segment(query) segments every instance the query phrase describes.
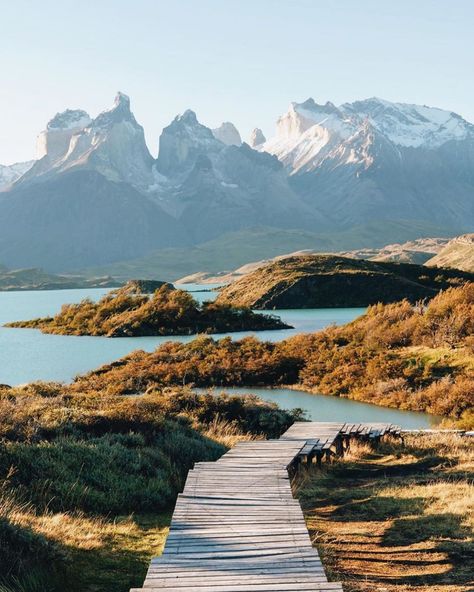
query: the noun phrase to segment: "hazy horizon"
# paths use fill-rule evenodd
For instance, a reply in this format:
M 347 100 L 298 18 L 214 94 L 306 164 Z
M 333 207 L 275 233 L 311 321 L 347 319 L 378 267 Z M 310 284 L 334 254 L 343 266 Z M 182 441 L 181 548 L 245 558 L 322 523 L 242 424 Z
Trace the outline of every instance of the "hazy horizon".
M 0 97 L 0 164 L 9 164 L 35 157 L 35 137 L 55 114 L 68 108 L 82 108 L 93 116 L 110 106 L 118 89 L 130 96 L 135 117 L 144 128 L 150 152 L 156 157 L 160 132 L 178 114 L 191 107 L 201 122 L 212 128 L 227 120 L 234 123 L 245 141 L 253 127 L 260 127 L 268 137 L 273 134 L 275 123 L 291 101 L 301 102 L 310 96 L 320 103 L 331 101 L 336 104 L 376 96 L 392 101 L 423 104 L 453 111 L 473 122 L 474 118 L 472 69 L 473 63 L 471 28 L 474 6 L 466 0 L 453 0 L 448 13 L 444 6 L 423 0 L 414 4 L 404 0 L 395 5 L 366 0 L 357 3 L 325 4 L 308 0 L 283 1 L 273 0 L 226 2 L 203 0 L 197 13 L 191 0 L 181 0 L 171 5 L 162 1 L 137 0 L 133 8 L 129 3 L 104 0 L 99 4 L 87 1 L 78 6 L 71 0 L 47 0 L 39 4 L 23 0 L 3 6 L 0 27 L 3 76 Z

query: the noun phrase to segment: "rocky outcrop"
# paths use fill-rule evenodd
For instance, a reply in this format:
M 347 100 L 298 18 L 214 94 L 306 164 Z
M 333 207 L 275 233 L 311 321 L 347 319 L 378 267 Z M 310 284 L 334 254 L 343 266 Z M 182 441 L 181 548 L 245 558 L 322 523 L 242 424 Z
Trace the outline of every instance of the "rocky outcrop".
M 48 123 L 45 130 L 40 133 L 37 139 L 37 159 L 39 160 L 45 157 L 51 162 L 55 162 L 67 154 L 71 140 L 74 134 L 79 132 L 90 125 L 93 122 L 88 113 L 82 110 L 68 110 L 61 113 L 57 113 Z
M 240 146 L 242 143 L 241 137 L 237 129 L 232 122 L 223 122 L 218 128 L 212 129 L 212 132 L 215 137 L 222 142 L 227 145 L 231 145 Z
M 222 289 L 217 302 L 249 306 L 256 309 L 276 309 L 338 307 L 363 307 L 380 302 L 386 303 L 401 300 L 405 298 L 413 302 L 432 297 L 441 290 L 464 281 L 474 281 L 474 274 L 451 270 L 440 271 L 422 266 L 352 259 L 330 255 L 303 255 L 295 257 L 286 258 L 263 267 Z
M 254 148 L 263 144 L 266 142 L 266 138 L 260 128 L 254 128 L 252 132 L 251 133 L 249 140 L 249 145 L 253 148 Z
M 169 126 L 165 127 L 160 137 L 158 157 L 156 163 L 158 172 L 168 178 L 190 172 L 199 157 L 204 155 L 208 156 L 219 152 L 225 147 L 223 143 L 216 139 L 210 129 L 198 122 L 196 115 L 192 110 L 187 110 L 182 115 L 178 115 Z

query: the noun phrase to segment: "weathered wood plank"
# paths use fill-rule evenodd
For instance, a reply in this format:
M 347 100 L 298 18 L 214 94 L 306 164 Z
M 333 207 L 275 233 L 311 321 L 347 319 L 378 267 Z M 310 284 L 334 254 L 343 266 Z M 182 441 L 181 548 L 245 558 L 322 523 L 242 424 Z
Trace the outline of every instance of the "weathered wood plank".
M 308 590 L 323 592 L 343 591 L 340 583 L 327 581 L 317 550 L 313 548 L 299 503 L 293 498 L 288 470 L 296 460 L 344 452 L 342 441 L 348 442 L 352 437 L 378 439 L 386 434 L 399 435 L 401 427 L 386 423 L 367 424 L 328 422 L 299 422 L 290 427 L 281 438 L 264 441 L 241 442 L 215 462 L 200 462 L 190 471 L 182 494 L 178 496 L 168 538 L 162 555 L 151 561 L 144 586 L 131 592 L 162 590 L 169 592 L 302 592 Z

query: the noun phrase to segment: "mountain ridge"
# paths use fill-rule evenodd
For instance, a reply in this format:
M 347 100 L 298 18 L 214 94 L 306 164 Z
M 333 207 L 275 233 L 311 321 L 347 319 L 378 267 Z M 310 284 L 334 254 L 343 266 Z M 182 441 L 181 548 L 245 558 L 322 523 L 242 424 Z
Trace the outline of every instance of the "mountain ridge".
M 146 144 L 143 129 L 132 113 L 128 96 L 119 92 L 112 107 L 92 118 L 80 108 L 55 114 L 39 137 L 39 159 L 27 167 L 5 172 L 4 190 L 0 195 L 0 259 L 13 266 L 37 265 L 53 271 L 80 269 L 143 257 L 159 248 L 190 247 L 233 233 L 257 227 L 273 228 L 278 231 L 309 231 L 319 236 L 322 250 L 332 249 L 330 236 L 346 236 L 343 249 L 379 246 L 384 238 L 396 243 L 429 235 L 452 236 L 470 231 L 474 223 L 474 126 L 455 113 L 434 108 L 391 102 L 373 98 L 337 106 L 329 102 L 319 106 L 313 99 L 291 104 L 289 111 L 278 120 L 276 136 L 267 140 L 256 127 L 248 144 L 241 142 L 240 134 L 233 124 L 226 122 L 214 130 L 200 123 L 192 109 L 178 116 L 162 131 L 157 159 L 152 156 Z M 75 231 L 70 209 L 76 214 L 80 232 Z M 361 241 L 359 228 L 368 229 Z M 281 248 L 275 243 L 273 256 Z

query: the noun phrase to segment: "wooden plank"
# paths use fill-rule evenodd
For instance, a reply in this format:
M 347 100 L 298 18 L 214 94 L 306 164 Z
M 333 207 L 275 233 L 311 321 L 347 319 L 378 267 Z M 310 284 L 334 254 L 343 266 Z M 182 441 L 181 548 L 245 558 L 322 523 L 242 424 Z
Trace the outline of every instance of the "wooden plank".
M 215 462 L 199 462 L 189 473 L 182 493 L 178 496 L 168 538 L 162 556 L 152 559 L 143 588 L 131 592 L 161 590 L 183 592 L 299 592 L 310 590 L 323 592 L 342 591 L 340 583 L 328 583 L 318 554 L 312 546 L 299 503 L 293 498 L 288 469 L 296 458 L 330 450 L 342 433 L 350 435 L 356 430 L 361 431 L 361 424 L 326 422 L 299 422 L 292 425 L 281 438 L 265 441 L 241 442 Z M 376 434 L 389 429 L 389 424 L 378 425 L 371 424 L 369 433 Z

